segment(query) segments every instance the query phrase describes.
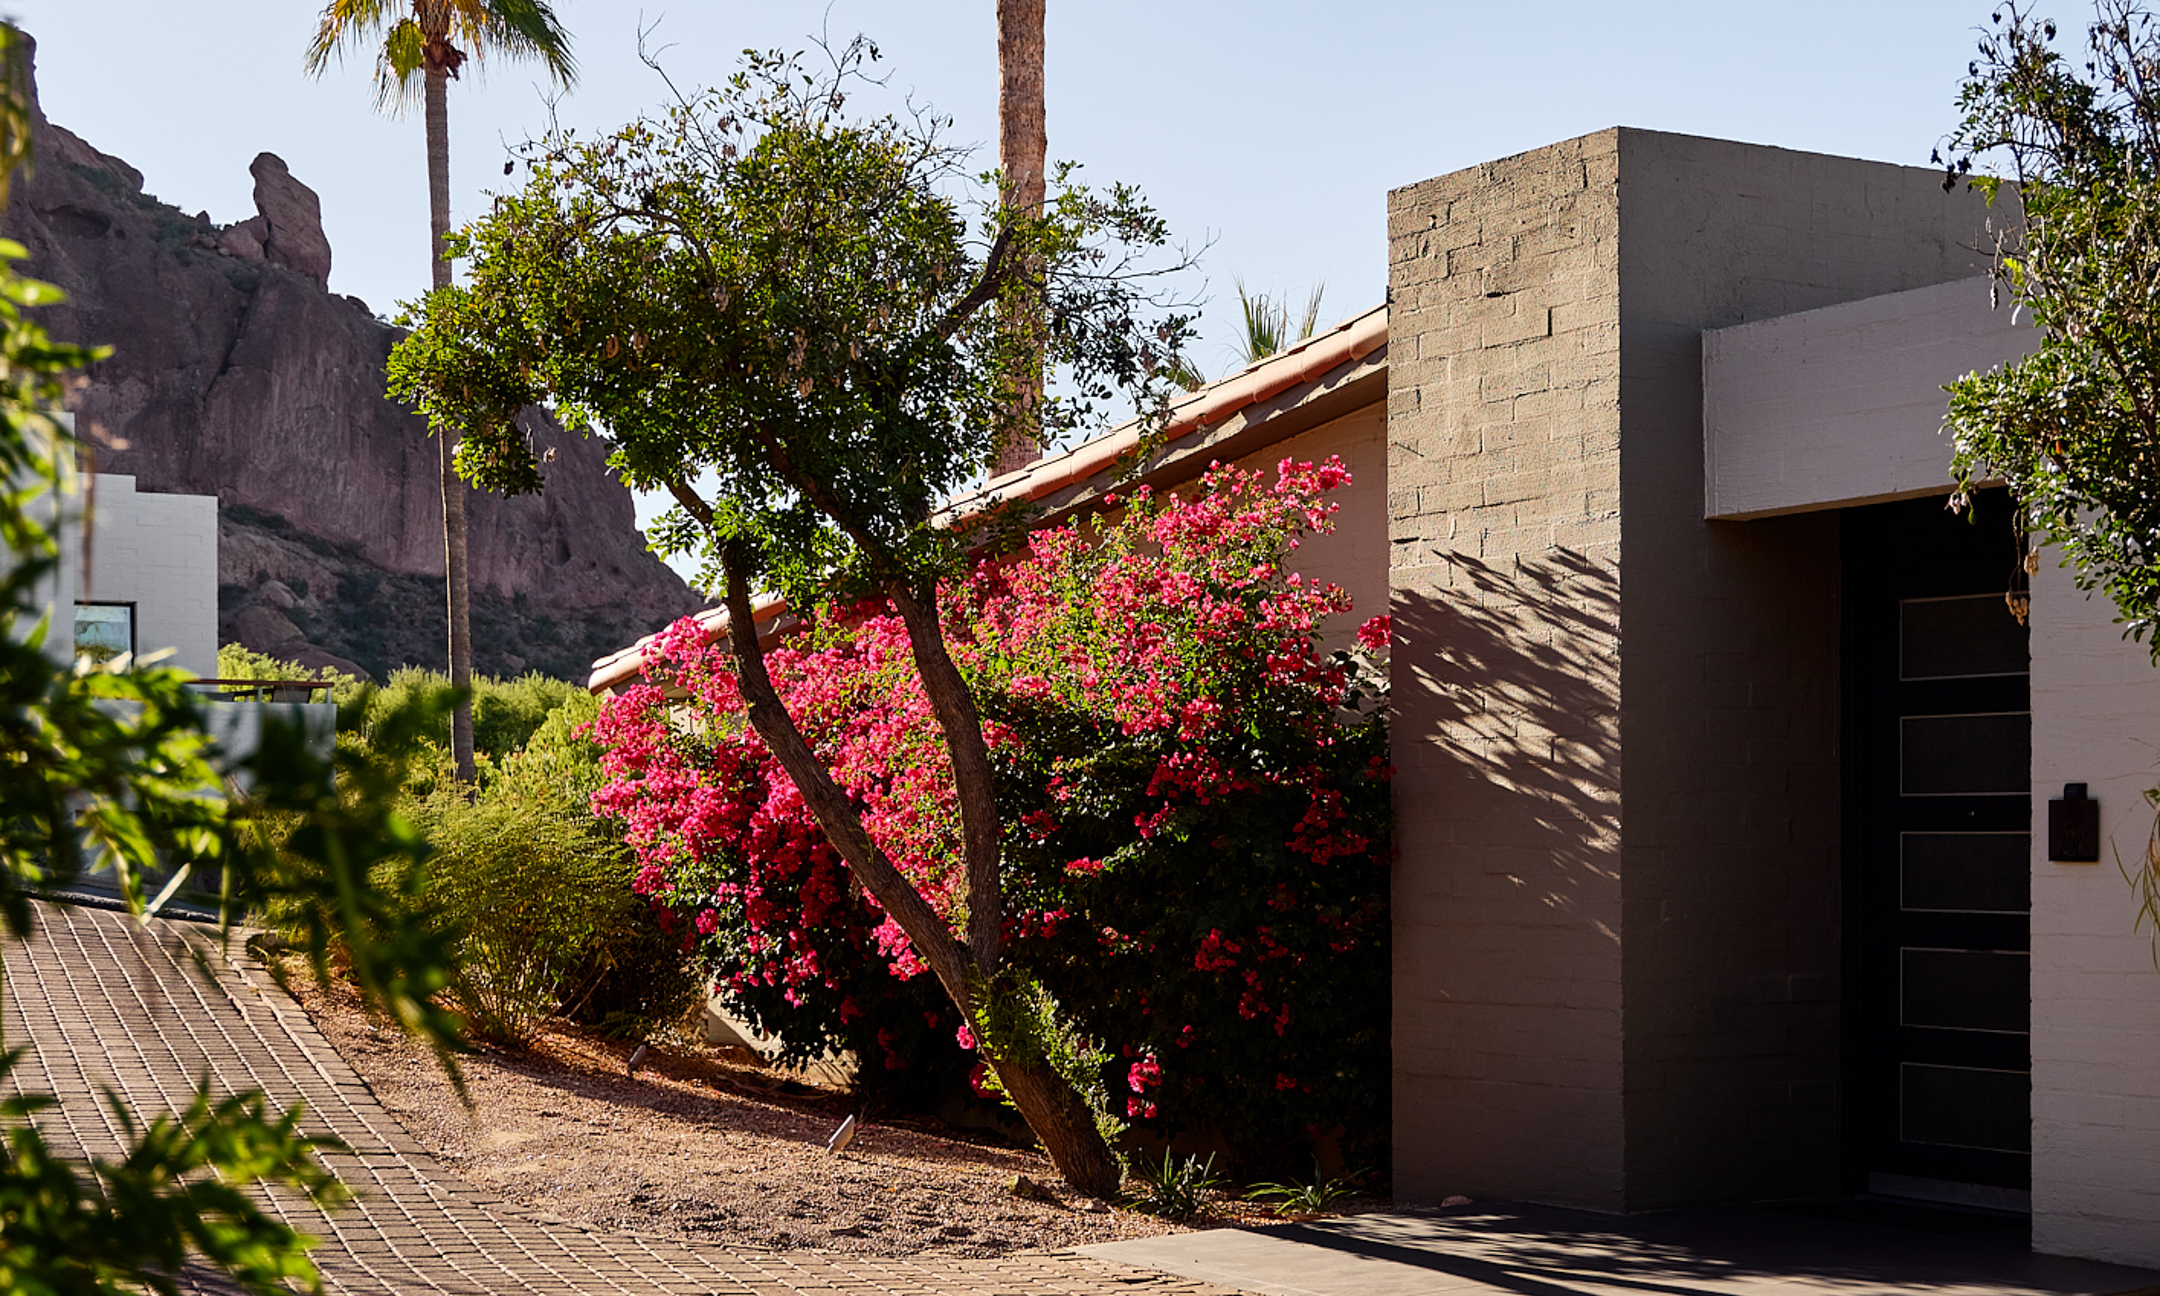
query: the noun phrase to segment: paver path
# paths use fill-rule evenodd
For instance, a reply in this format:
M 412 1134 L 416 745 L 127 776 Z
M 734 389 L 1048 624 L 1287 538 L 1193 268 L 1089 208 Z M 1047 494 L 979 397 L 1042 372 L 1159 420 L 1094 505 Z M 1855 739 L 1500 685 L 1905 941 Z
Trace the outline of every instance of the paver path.
M 304 1204 L 272 1203 L 294 1225 L 325 1239 L 315 1254 L 331 1292 L 406 1295 L 410 1293 L 667 1296 L 860 1292 L 1086 1296 L 1227 1296 L 1227 1289 L 1072 1253 L 1021 1253 L 995 1260 L 852 1258 L 807 1252 L 755 1253 L 696 1248 L 671 1238 L 602 1231 L 559 1221 L 482 1194 L 451 1173 L 416 1143 L 260 967 L 243 962 L 208 985 L 192 966 L 189 945 L 207 949 L 196 927 L 160 922 L 143 931 L 123 914 L 84 908 L 39 908 L 32 940 L 6 948 L 5 1039 L 31 1048 L 13 1077 L 20 1089 L 58 1094 L 62 1103 L 38 1118 L 53 1147 L 90 1156 L 117 1154 L 121 1135 L 98 1095 L 108 1086 L 142 1117 L 183 1106 L 204 1074 L 221 1093 L 260 1087 L 279 1109 L 304 1100 L 310 1132 L 333 1134 L 351 1148 L 327 1162 L 361 1199 L 357 1206 L 326 1218 Z M 229 1290 L 214 1274 L 190 1272 L 187 1285 L 198 1294 Z

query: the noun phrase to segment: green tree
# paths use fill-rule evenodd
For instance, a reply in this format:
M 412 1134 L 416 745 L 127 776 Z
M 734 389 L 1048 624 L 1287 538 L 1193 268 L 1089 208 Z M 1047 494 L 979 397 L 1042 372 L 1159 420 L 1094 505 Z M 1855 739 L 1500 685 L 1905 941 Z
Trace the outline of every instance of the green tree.
M 2080 589 L 2103 591 L 2115 605 L 2126 637 L 2147 643 L 2160 661 L 2160 495 L 2153 487 L 2160 479 L 2160 28 L 2140 0 L 2098 0 L 2080 50 L 2058 48 L 2058 26 L 2015 1 L 1996 10 L 1960 96 L 1961 121 L 1951 136 L 1946 189 L 1963 177 L 1990 196 L 1997 276 L 2040 331 L 2039 347 L 2026 359 L 1953 382 L 1946 428 L 1956 436 L 1954 468 L 1962 502 L 1980 481 L 2003 480 L 2018 502 L 2018 525 L 2028 530 L 2027 571 L 2037 572 L 2039 545 L 2058 543 Z M 2145 917 L 2160 919 L 2160 842 L 2139 874 Z M 2001 174 L 1974 173 L 1975 159 L 2000 167 Z
M 557 84 L 568 88 L 577 76 L 567 34 L 542 0 L 333 0 L 325 7 L 305 58 L 308 73 L 319 77 L 331 60 L 355 49 L 375 51 L 377 107 L 398 112 L 409 106 L 417 87 L 424 109 L 429 194 L 431 287 L 450 285 L 448 85 L 469 57 L 480 63 L 491 55 L 540 61 Z M 469 687 L 471 670 L 470 615 L 465 489 L 454 468 L 458 428 L 438 426 L 440 483 L 444 517 L 448 622 L 447 660 L 452 684 L 460 690 Z M 471 705 L 468 698 L 453 711 L 451 748 L 461 782 L 475 779 Z
M 1040 216 L 986 204 L 977 231 L 952 196 L 965 157 L 938 141 L 934 118 L 851 120 L 843 107 L 875 49 L 862 40 L 832 54 L 833 73 L 808 76 L 799 59 L 755 55 L 729 84 L 591 143 L 556 138 L 531 156 L 531 181 L 463 234 L 471 287 L 436 291 L 392 359 L 392 386 L 440 425 L 471 428 L 457 462 L 474 482 L 509 491 L 539 487 L 532 451 L 510 421 L 523 406 L 547 400 L 575 427 L 603 426 L 615 445 L 611 463 L 631 488 L 668 491 L 679 505 L 652 532 L 656 549 L 701 554 L 706 585 L 723 592 L 747 719 L 794 782 L 857 879 L 906 932 L 951 999 L 970 1017 L 1011 991 L 1002 957 L 1004 904 L 999 799 L 979 708 L 947 649 L 939 581 L 961 575 L 969 540 L 945 527 L 939 508 L 989 460 L 1002 428 L 1014 350 L 988 307 L 1026 265 L 1041 264 L 1047 356 L 1070 380 L 1039 406 L 1048 429 L 1072 426 L 1120 387 L 1140 389 L 1145 407 L 1190 323 L 1151 294 L 1144 256 L 1167 242 L 1163 223 L 1128 188 L 1092 193 L 1060 177 Z M 813 617 L 870 589 L 889 599 L 903 620 L 958 786 L 960 934 L 869 835 L 857 810 L 777 697 L 753 624 L 753 590 L 763 586 Z M 1013 1047 L 992 1058 L 1008 1092 L 1067 1179 L 1090 1194 L 1115 1192 L 1119 1170 L 1083 1101 L 1035 1048 Z

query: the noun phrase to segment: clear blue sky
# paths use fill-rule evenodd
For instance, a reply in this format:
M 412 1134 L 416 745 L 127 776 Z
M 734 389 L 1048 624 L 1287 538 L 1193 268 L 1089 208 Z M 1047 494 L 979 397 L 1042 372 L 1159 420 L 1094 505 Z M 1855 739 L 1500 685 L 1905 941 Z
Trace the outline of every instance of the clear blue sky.
M 1137 182 L 1187 240 L 1212 243 L 1191 289 L 1211 299 L 1198 358 L 1209 373 L 1228 367 L 1233 278 L 1302 300 L 1310 284 L 1325 282 L 1330 321 L 1377 303 L 1385 293 L 1384 214 L 1387 189 L 1605 127 L 1622 124 L 1920 165 L 1953 120 L 1953 97 L 1990 6 L 1975 0 L 1638 0 L 1626 3 L 1320 0 L 1048 0 L 1048 128 L 1052 157 L 1082 161 L 1092 180 Z M 334 256 L 332 285 L 387 314 L 426 285 L 426 201 L 421 123 L 374 115 L 364 60 L 311 82 L 300 68 L 319 0 L 0 0 L 0 7 L 38 37 L 42 98 L 50 117 L 138 167 L 158 197 L 226 223 L 253 215 L 248 161 L 271 150 L 321 194 Z M 687 86 L 723 79 L 745 46 L 799 48 L 822 27 L 841 39 L 860 30 L 878 40 L 895 87 L 955 118 L 954 139 L 983 142 L 983 167 L 994 165 L 996 71 L 993 0 L 557 0 L 584 74 L 558 111 L 579 128 L 609 129 L 662 101 L 664 87 L 637 59 L 638 24 L 655 22 L 670 73 Z M 505 146 L 543 128 L 547 109 L 530 66 L 500 63 L 452 88 L 454 215 L 470 216 L 502 177 Z M 2081 0 L 2055 10 L 2072 27 L 2090 10 Z

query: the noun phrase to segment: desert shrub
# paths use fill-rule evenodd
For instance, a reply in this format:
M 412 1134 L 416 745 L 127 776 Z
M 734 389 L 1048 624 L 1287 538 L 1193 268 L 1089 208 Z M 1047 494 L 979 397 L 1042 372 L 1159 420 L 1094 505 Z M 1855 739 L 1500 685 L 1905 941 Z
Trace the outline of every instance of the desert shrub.
M 1361 705 L 1379 682 L 1371 654 L 1386 642 L 1385 617 L 1367 623 L 1358 653 L 1324 653 L 1321 622 L 1350 611 L 1341 589 L 1304 581 L 1285 566 L 1301 532 L 1326 526 L 1344 469 L 1283 463 L 1275 480 L 1218 467 L 1185 500 L 1136 494 L 1121 521 L 1040 531 L 1016 560 L 986 563 L 942 596 L 955 653 L 979 700 L 1001 775 L 1011 985 L 991 992 L 1041 994 L 1068 1029 L 1102 1047 L 1111 1112 L 1167 1134 L 1191 1127 L 1215 1130 L 1252 1169 L 1300 1163 L 1324 1132 L 1379 1148 L 1387 1112 L 1389 775 L 1381 711 Z M 612 777 L 595 806 L 624 820 L 640 861 L 636 886 L 694 928 L 699 954 L 736 1008 L 789 1041 L 854 1047 L 866 1073 L 947 1067 L 955 1043 L 972 1049 L 974 1023 L 955 1031 L 906 936 L 854 884 L 789 780 L 741 724 L 730 660 L 691 622 L 663 634 L 648 664 L 679 692 L 645 685 L 608 702 L 596 727 Z M 946 758 L 896 615 L 872 603 L 777 646 L 767 664 L 795 721 L 854 799 L 879 846 L 950 919 L 959 916 L 958 821 Z M 702 723 L 677 723 L 686 704 Z
M 685 1015 L 703 988 L 676 938 L 664 930 L 648 904 L 632 892 L 634 861 L 617 828 L 595 817 L 588 806 L 600 774 L 590 743 L 575 731 L 598 707 L 582 690 L 556 707 L 519 752 L 484 764 L 478 790 L 460 789 L 443 769 L 417 800 L 416 814 L 433 850 L 424 897 L 460 925 L 462 977 L 451 991 L 478 1035 L 502 1042 L 525 1041 L 549 1017 L 560 1015 L 624 1034 L 644 1035 Z

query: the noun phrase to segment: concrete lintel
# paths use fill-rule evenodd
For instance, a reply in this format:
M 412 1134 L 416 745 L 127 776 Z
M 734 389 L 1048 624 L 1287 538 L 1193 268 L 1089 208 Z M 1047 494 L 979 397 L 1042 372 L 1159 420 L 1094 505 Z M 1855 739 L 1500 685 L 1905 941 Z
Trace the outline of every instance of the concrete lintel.
M 1743 520 L 1949 492 L 1950 445 L 1941 433 L 1947 382 L 2019 359 L 2038 347 L 2039 334 L 2006 298 L 1997 304 L 1984 276 L 1703 332 L 1705 518 Z

